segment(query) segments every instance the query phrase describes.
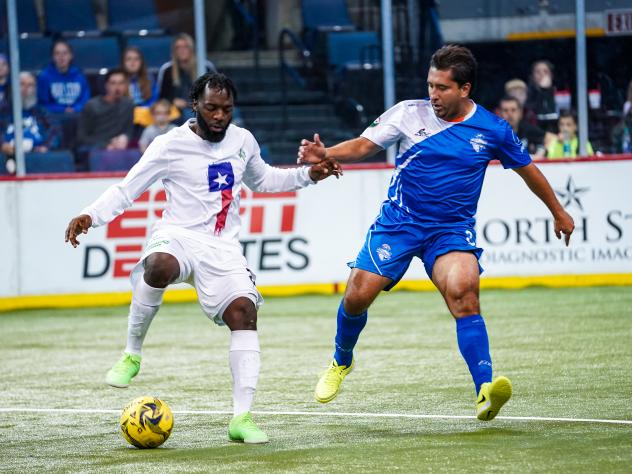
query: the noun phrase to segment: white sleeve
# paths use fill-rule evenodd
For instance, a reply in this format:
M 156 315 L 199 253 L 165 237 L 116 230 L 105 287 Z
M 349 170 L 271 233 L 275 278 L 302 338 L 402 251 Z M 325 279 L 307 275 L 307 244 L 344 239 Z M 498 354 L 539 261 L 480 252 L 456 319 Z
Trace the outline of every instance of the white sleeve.
M 309 167 L 287 168 L 279 168 L 268 165 L 260 156 L 260 150 L 256 140 L 252 136 L 253 150 L 248 160 L 243 177 L 243 181 L 251 190 L 261 192 L 278 192 L 291 191 L 303 188 L 311 184 L 317 184 L 309 177 Z
M 402 118 L 405 107 L 405 103 L 401 102 L 386 111 L 372 123 L 369 126 L 360 136 L 368 139 L 382 148 L 385 149 L 396 143 L 402 137 L 401 124 Z
M 106 224 L 125 211 L 141 193 L 145 191 L 151 184 L 167 175 L 168 169 L 168 159 L 164 152 L 166 140 L 157 137 L 149 146 L 141 158 L 131 169 L 123 180 L 107 189 L 99 198 L 90 205 L 82 210 L 80 214 L 88 214 L 92 220 L 92 227 L 97 227 Z

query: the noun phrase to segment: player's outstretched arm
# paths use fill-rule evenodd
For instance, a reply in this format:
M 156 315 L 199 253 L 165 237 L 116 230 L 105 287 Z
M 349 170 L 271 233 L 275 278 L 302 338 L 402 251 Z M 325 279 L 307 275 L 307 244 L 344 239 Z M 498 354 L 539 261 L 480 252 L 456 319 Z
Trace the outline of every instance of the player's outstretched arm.
M 554 218 L 554 231 L 559 240 L 564 233 L 565 244 L 568 246 L 570 238 L 575 226 L 573 219 L 564 209 L 557 199 L 554 192 L 546 178 L 541 172 L 535 164 L 531 163 L 529 165 L 514 169 L 522 178 L 534 194 L 538 196 L 550 210 Z
M 87 234 L 88 230 L 92 224 L 92 220 L 90 216 L 86 214 L 82 214 L 72 219 L 68 225 L 65 234 L 65 242 L 70 242 L 75 249 L 81 243 L 77 240 L 77 236 L 81 234 Z
M 371 156 L 379 152 L 382 148 L 367 138 L 361 137 L 342 142 L 332 147 L 327 148 L 321 140 L 319 134 L 314 134 L 314 141 L 303 139 L 299 148 L 297 163 L 302 164 L 313 164 L 318 163 L 326 158 L 335 160 L 341 163 L 348 163 L 362 160 Z

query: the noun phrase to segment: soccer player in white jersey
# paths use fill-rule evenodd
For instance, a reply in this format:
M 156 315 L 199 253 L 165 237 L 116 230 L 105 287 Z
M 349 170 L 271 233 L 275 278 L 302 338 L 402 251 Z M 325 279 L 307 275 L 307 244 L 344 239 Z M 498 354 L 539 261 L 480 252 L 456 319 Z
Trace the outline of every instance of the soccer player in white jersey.
M 479 258 L 483 250 L 476 246 L 475 215 L 487 164 L 494 159 L 498 159 L 505 168 L 513 169 L 550 210 L 554 220 L 554 230 L 558 238 L 564 233 L 567 246 L 574 227 L 573 220 L 560 204 L 546 179 L 535 165 L 508 123 L 474 103 L 470 98 L 476 75 L 476 60 L 467 48 L 450 44 L 436 51 L 432 57 L 427 80 L 429 99 L 401 101 L 381 116 L 359 137 L 326 149 L 316 134 L 313 142 L 303 140 L 299 152 L 299 163 L 316 163 L 326 158 L 345 163 L 364 159 L 398 142 L 399 150 L 386 201 L 382 204 L 379 216 L 368 231 L 365 243 L 355 261 L 348 264 L 352 269 L 338 312 L 334 356 L 329 368 L 320 378 L 315 391 L 316 400 L 325 404 L 335 398 L 344 379 L 354 366 L 353 349 L 367 321 L 367 309 L 382 290 L 388 291 L 401 279 L 414 257 L 422 259 L 428 275 L 441 293 L 455 321 L 458 345 L 473 379 L 476 396 L 476 415 L 481 420 L 492 420 L 513 392 L 508 377 L 492 377 L 492 365 L 486 328 L 479 306 Z M 507 204 L 511 205 L 511 190 L 507 191 Z
M 111 187 L 69 223 L 65 237 L 75 248 L 79 243 L 76 237 L 89 229 L 107 224 L 131 205 L 136 198 L 154 182 L 161 179 L 167 194 L 167 203 L 161 220 L 155 225 L 142 257 L 132 272 L 131 278 L 133 293 L 128 322 L 127 343 L 123 356 L 106 375 L 106 384 L 125 389 L 140 369 L 142 343 L 150 325 L 161 304 L 165 288 L 171 283 L 188 282 L 196 288 L 199 302 L 206 315 L 219 325 L 227 325 L 231 331 L 229 361 L 233 379 L 234 416 L 230 423 L 228 432 L 230 440 L 264 444 L 269 438 L 253 423 L 250 412 L 260 369 L 260 351 L 257 330 L 257 309 L 262 301 L 246 262 L 238 238 L 240 227 L 239 207 L 242 184 L 257 192 L 280 192 L 300 189 L 336 173 L 339 166 L 331 161 L 293 169 L 280 169 L 269 166 L 262 160 L 257 142 L 249 131 L 231 124 L 236 89 L 231 80 L 222 74 L 208 73 L 197 79 L 191 90 L 191 98 L 196 117 L 152 142 L 140 160 L 120 183 Z

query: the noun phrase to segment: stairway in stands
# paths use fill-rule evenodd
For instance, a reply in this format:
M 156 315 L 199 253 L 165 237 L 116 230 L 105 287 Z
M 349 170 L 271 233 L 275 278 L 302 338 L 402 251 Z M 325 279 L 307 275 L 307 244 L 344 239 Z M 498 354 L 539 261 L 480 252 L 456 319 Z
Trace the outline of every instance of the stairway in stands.
M 319 132 L 324 143 L 328 145 L 352 138 L 357 135 L 357 131 L 346 125 L 336 114 L 330 99 L 324 91 L 302 89 L 288 78 L 287 109 L 288 118 L 286 127 L 283 123 L 281 82 L 278 66 L 270 61 L 260 67 L 258 71 L 253 67 L 244 65 L 236 66 L 232 65 L 223 67 L 218 63 L 218 68 L 235 82 L 238 92 L 237 103 L 244 126 L 252 132 L 262 148 L 262 155 L 268 163 L 278 165 L 295 164 L 298 144 L 302 138 L 312 139 L 314 132 Z

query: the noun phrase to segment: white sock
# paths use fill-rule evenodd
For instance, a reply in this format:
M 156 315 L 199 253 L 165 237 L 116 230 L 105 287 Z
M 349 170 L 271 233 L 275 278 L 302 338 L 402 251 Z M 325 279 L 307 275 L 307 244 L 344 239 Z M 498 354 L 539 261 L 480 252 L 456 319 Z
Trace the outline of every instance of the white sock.
M 230 366 L 233 378 L 233 403 L 235 416 L 245 412 L 250 411 L 256 389 L 260 368 L 260 350 L 257 331 L 251 330 L 238 330 L 231 332 L 231 341 L 229 353 L 229 358 Z
M 127 343 L 125 352 L 138 355 L 141 355 L 142 345 L 149 327 L 161 304 L 165 288 L 155 288 L 148 285 L 141 276 L 133 289 L 133 295 L 128 318 L 128 322 Z

